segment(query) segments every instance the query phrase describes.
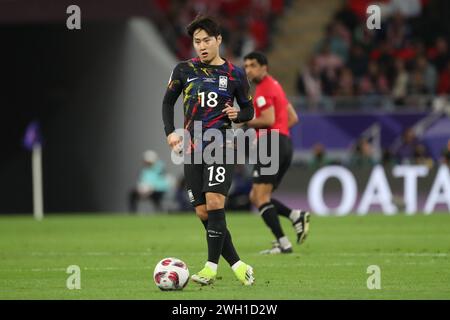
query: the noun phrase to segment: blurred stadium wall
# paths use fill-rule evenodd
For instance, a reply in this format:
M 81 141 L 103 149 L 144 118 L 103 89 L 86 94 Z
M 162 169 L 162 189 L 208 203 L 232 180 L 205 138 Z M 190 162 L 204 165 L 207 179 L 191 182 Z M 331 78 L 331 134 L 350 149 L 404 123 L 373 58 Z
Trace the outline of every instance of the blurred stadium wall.
M 43 139 L 43 158 L 45 211 L 50 212 L 126 211 L 126 193 L 134 184 L 141 162 L 142 152 L 147 149 L 155 149 L 168 164 L 171 171 L 178 171 L 179 167 L 170 167 L 160 111 L 162 96 L 172 68 L 176 61 L 157 35 L 152 25 L 146 20 L 129 17 L 141 13 L 143 1 L 101 1 L 97 2 L 77 1 L 82 9 L 82 30 L 70 31 L 66 28 L 66 9 L 69 1 L 15 1 L 0 3 L 0 32 L 2 43 L 0 62 L 2 73 L 2 115 L 0 119 L 0 142 L 1 148 L 0 169 L 0 213 L 32 212 L 31 179 L 31 154 L 22 147 L 22 140 L 26 127 L 31 120 L 38 119 L 41 123 Z

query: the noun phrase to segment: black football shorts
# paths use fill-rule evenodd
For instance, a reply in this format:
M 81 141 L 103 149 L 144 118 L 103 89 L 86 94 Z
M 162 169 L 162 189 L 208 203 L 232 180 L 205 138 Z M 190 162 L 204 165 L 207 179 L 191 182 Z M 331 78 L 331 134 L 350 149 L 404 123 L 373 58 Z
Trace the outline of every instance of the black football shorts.
M 184 163 L 184 172 L 187 191 L 190 202 L 195 207 L 206 203 L 205 193 L 207 192 L 218 193 L 227 196 L 232 182 L 234 167 L 234 163 L 228 164 L 224 162 L 208 164 L 204 162 L 198 164 L 192 163 L 189 164 Z
M 261 163 L 261 159 L 257 156 L 257 163 L 254 165 L 252 173 L 253 177 L 253 183 L 268 184 L 273 184 L 273 191 L 278 187 L 284 176 L 290 166 L 292 161 L 293 151 L 291 139 L 287 136 L 279 133 L 279 140 L 278 159 L 279 163 L 278 170 L 273 174 L 264 174 L 261 171 L 262 168 L 267 168 L 271 166 L 270 162 L 267 164 Z M 274 150 L 269 143 L 268 147 L 270 151 Z M 266 141 L 271 141 L 270 139 L 266 139 Z M 258 140 L 263 141 L 263 138 Z

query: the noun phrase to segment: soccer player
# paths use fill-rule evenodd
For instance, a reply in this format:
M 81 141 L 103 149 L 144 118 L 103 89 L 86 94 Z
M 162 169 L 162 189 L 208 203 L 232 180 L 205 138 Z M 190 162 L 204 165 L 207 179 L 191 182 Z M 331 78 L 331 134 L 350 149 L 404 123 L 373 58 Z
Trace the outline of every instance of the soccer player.
M 225 142 L 226 136 L 225 130 L 232 128 L 231 122 L 239 123 L 251 120 L 254 115 L 248 80 L 243 69 L 237 67 L 220 56 L 219 49 L 222 39 L 218 23 L 210 17 L 204 16 L 199 16 L 187 26 L 187 33 L 192 37 L 193 45 L 198 57 L 177 64 L 173 71 L 163 100 L 162 113 L 168 145 L 175 151 L 179 150 L 182 137 L 175 132 L 174 121 L 174 105 L 179 96 L 183 91 L 184 115 L 184 129 L 190 133 L 189 149 L 184 153 L 185 158 L 184 171 L 189 198 L 206 230 L 207 237 L 208 259 L 203 269 L 191 277 L 193 281 L 206 285 L 211 284 L 216 278 L 219 259 L 221 254 L 230 265 L 236 276 L 244 285 L 250 285 L 254 282 L 253 271 L 252 267 L 241 261 L 233 244 L 231 235 L 226 224 L 224 207 L 227 194 L 230 187 L 233 171 L 233 164 L 219 163 L 208 164 L 202 156 L 201 163 L 186 163 L 186 156 L 194 160 L 200 145 L 206 147 L 205 143 L 194 130 L 195 124 L 200 122 L 201 128 L 203 133 L 212 127 L 221 131 Z M 222 144 L 223 151 L 230 146 L 231 141 Z M 232 106 L 235 97 L 241 110 Z
M 257 207 L 265 223 L 269 227 L 276 239 L 273 243 L 273 248 L 260 252 L 267 254 L 292 253 L 292 244 L 284 233 L 279 220 L 279 214 L 290 219 L 297 234 L 297 243 L 301 244 L 306 239 L 309 229 L 309 212 L 291 209 L 272 197 L 272 193 L 278 186 L 291 163 L 293 151 L 290 137 L 289 128 L 298 122 L 298 117 L 293 107 L 287 99 L 282 87 L 268 72 L 268 60 L 262 52 L 252 52 L 244 57 L 244 63 L 247 76 L 256 86 L 253 102 L 255 111 L 255 118 L 247 123 L 248 126 L 257 130 L 258 143 L 268 142 L 273 130 L 278 130 L 279 136 L 279 167 L 277 173 L 272 175 L 261 174 L 261 169 L 268 165 L 261 164 L 259 156 L 253 170 L 253 185 L 250 195 L 250 199 L 254 206 Z M 261 139 L 263 132 L 259 129 L 267 129 L 267 139 Z

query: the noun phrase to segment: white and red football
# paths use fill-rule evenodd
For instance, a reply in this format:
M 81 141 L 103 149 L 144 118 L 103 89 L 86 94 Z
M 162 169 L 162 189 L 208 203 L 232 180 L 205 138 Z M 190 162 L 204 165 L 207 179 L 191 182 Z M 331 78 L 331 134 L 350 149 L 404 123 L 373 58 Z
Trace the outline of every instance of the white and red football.
M 153 278 L 157 287 L 164 291 L 175 290 L 182 290 L 187 284 L 189 280 L 189 271 L 187 265 L 181 260 L 176 258 L 172 258 L 168 257 L 161 260 L 155 267 L 154 272 Z

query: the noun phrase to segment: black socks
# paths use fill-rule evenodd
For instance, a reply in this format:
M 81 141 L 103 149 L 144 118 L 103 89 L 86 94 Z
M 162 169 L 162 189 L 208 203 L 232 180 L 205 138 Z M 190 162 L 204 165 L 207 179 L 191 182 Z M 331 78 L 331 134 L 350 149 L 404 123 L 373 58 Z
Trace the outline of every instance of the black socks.
M 231 266 L 233 265 L 240 260 L 240 258 L 233 244 L 231 235 L 228 229 L 227 228 L 222 250 L 222 255 L 229 265 Z M 207 230 L 208 226 L 208 220 L 203 221 L 202 219 L 201 221 L 204 226 L 205 230 Z
M 264 204 L 259 208 L 259 212 L 267 226 L 269 227 L 276 238 L 277 239 L 281 238 L 285 235 L 284 234 L 282 230 L 278 215 L 277 216 L 277 211 L 274 205 L 270 202 Z
M 220 256 L 222 252 L 223 246 L 227 231 L 226 225 L 225 214 L 224 209 L 219 209 L 215 210 L 208 210 L 208 221 L 207 232 L 208 254 L 208 261 L 212 262 L 216 264 L 218 263 Z
M 288 218 L 289 219 L 292 211 L 293 210 L 287 207 L 283 204 L 277 200 L 272 198 L 271 201 L 271 202 L 275 207 L 277 211 L 278 214 Z

